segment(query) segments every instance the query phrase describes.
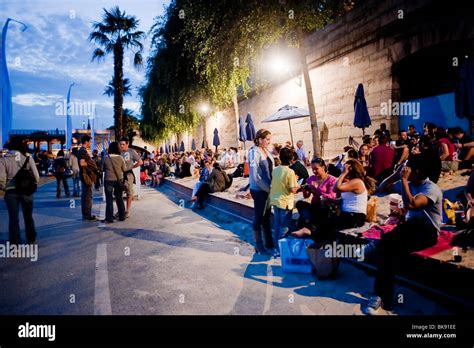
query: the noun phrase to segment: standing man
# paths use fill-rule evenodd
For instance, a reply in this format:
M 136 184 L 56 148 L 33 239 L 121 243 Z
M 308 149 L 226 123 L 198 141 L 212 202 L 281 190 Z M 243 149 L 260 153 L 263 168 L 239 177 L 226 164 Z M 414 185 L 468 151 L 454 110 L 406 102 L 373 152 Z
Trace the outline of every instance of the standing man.
M 135 150 L 129 148 L 129 142 L 128 138 L 122 138 L 119 143 L 122 157 L 124 158 L 126 165 L 127 170 L 124 174 L 124 180 L 126 180 L 126 193 L 127 197 L 126 212 L 126 219 L 130 216 L 131 207 L 134 194 L 134 186 L 136 179 L 132 169 L 142 166 L 143 162 L 141 158 Z
M 81 143 L 82 145 L 78 152 L 78 156 L 80 171 L 80 178 L 82 185 L 81 203 L 82 213 L 82 218 L 87 221 L 97 221 L 96 215 L 92 215 L 92 210 L 93 194 L 92 187 L 95 183 L 97 168 L 94 160 L 89 156 L 88 150 L 91 145 L 91 137 L 88 135 L 84 135 L 81 139 Z

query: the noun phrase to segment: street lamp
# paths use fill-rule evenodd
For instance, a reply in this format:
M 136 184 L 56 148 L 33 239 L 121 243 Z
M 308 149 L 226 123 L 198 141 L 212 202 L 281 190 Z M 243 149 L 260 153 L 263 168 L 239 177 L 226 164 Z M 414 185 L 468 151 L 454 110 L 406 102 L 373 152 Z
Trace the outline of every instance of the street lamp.
M 209 105 L 205 103 L 204 103 L 200 105 L 200 109 L 203 113 L 207 113 L 209 110 Z

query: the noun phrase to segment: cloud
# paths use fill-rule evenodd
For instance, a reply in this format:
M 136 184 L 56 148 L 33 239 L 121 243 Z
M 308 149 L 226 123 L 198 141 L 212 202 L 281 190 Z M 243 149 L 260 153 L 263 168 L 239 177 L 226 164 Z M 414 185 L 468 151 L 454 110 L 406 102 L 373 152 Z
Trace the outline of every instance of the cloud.
M 24 94 L 20 94 L 16 95 L 12 98 L 13 102 L 19 105 L 26 106 L 50 106 L 61 100 L 64 96 L 57 94 L 47 94 L 39 93 L 41 94 L 33 93 L 26 93 Z

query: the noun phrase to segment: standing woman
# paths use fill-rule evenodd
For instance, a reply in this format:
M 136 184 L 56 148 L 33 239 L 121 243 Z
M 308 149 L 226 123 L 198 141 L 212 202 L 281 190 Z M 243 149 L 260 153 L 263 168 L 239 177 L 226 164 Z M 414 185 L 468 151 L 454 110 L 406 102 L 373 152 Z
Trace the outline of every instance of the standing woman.
M 13 139 L 6 144 L 6 148 L 10 151 L 2 158 L 0 158 L 0 190 L 5 191 L 4 199 L 6 204 L 9 216 L 9 240 L 11 244 L 21 244 L 21 240 L 19 220 L 19 208 L 21 204 L 24 219 L 26 236 L 28 243 L 34 243 L 36 239 L 36 234 L 34 222 L 32 214 L 33 212 L 33 195 L 27 195 L 16 192 L 15 184 L 13 179 L 19 170 L 25 165 L 25 169 L 32 172 L 37 184 L 39 181 L 39 175 L 34 160 L 27 152 L 26 144 L 22 141 Z
M 78 148 L 76 147 L 72 148 L 69 161 L 70 161 L 70 165 L 72 170 L 73 192 L 73 196 L 75 197 L 79 197 L 80 189 L 80 171 L 78 157 Z
M 113 197 L 115 196 L 118 212 L 119 221 L 125 221 L 125 207 L 123 197 L 124 188 L 122 183 L 124 176 L 124 172 L 128 170 L 124 158 L 119 154 L 121 154 L 118 142 L 112 142 L 109 146 L 108 153 L 105 157 L 104 162 L 104 166 L 105 178 L 104 182 L 106 201 L 106 214 L 105 219 L 101 222 L 109 223 L 113 223 L 114 219 L 113 208 Z
M 274 249 L 271 230 L 270 219 L 270 211 L 269 196 L 272 178 L 271 176 L 274 166 L 274 160 L 272 155 L 268 148 L 271 143 L 271 132 L 261 128 L 257 133 L 254 142 L 255 143 L 249 150 L 249 178 L 250 190 L 254 203 L 254 216 L 253 227 L 254 237 L 256 245 L 255 250 L 258 253 L 267 253 L 267 249 Z M 265 246 L 263 245 L 261 232 L 262 228 L 265 240 Z

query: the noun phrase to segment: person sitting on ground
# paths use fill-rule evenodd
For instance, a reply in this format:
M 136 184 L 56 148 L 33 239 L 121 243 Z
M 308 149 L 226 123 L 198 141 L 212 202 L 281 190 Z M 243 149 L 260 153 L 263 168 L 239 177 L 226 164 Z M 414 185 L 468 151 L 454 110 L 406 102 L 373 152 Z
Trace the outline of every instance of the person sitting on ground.
M 170 167 L 165 158 L 161 158 L 158 163 L 159 167 L 158 165 L 156 172 L 153 176 L 153 187 L 159 186 L 163 183 L 163 179 L 166 177 L 170 176 L 171 171 Z
M 304 144 L 302 140 L 298 140 L 296 146 L 297 146 L 296 151 L 298 158 L 305 166 L 310 163 L 306 155 L 306 151 L 303 146 Z
M 471 169 L 471 163 L 474 158 L 474 142 L 471 137 L 464 133 L 461 127 L 456 127 L 453 131 L 455 137 L 457 141 L 456 147 L 459 151 L 459 155 L 458 158 L 462 161 L 469 162 L 466 168 Z
M 368 173 L 368 175 L 374 178 L 379 182 L 380 182 L 391 174 L 393 167 L 395 153 L 393 149 L 388 145 L 389 138 L 385 136 L 379 137 L 379 145 L 372 149 L 370 156 L 370 163 Z
M 220 161 L 219 165 L 220 163 L 221 168 L 226 169 L 233 168 L 235 164 L 234 165 L 233 158 L 233 157 L 226 148 L 224 151 L 221 157 Z
M 406 130 L 400 130 L 399 133 L 399 139 L 395 142 L 395 146 L 393 148 L 395 151 L 395 166 L 397 167 L 403 163 L 407 160 L 411 151 L 412 144 L 408 136 L 408 134 Z
M 374 294 L 369 300 L 364 312 L 370 315 L 376 314 L 380 308 L 391 310 L 393 303 L 395 273 L 400 258 L 414 252 L 436 245 L 440 228 L 442 213 L 442 202 L 443 196 L 441 191 L 437 185 L 430 181 L 428 177 L 430 168 L 428 160 L 421 154 L 411 156 L 407 164 L 398 168 L 394 173 L 381 183 L 379 191 L 386 193 L 396 192 L 402 195 L 404 206 L 407 211 L 405 222 L 396 226 L 392 231 L 383 234 L 380 243 L 376 248 L 380 257 L 374 288 Z
M 295 150 L 292 150 L 291 155 L 292 153 L 292 156 L 290 160 L 290 169 L 292 169 L 295 173 L 298 179 L 298 180 L 302 180 L 301 185 L 304 185 L 309 176 L 308 170 L 306 168 L 299 158 Z
M 412 124 L 411 123 L 408 127 L 408 131 L 407 133 L 409 138 L 417 137 L 421 136 L 420 135 L 416 130 L 415 126 Z
M 445 173 L 451 174 L 458 170 L 459 163 L 457 160 L 457 155 L 455 147 L 450 138 L 449 134 L 442 128 L 438 128 L 435 135 L 438 145 L 438 149 L 442 167 L 441 168 L 442 172 L 447 172 Z
M 380 137 L 384 136 L 388 138 L 388 141 L 390 141 L 391 135 L 389 130 L 387 130 L 387 127 L 385 123 L 381 123 L 379 127 L 374 133 L 374 135 L 376 135 Z
M 226 182 L 224 171 L 216 161 L 213 165 L 213 168 L 209 176 L 207 181 L 201 184 L 196 194 L 197 198 L 197 203 L 191 208 L 204 209 L 204 202 L 209 193 L 219 192 L 223 192 L 225 190 Z
M 435 124 L 428 122 L 423 124 L 423 134 L 425 135 L 429 135 L 433 140 L 435 137 L 435 133 L 437 128 Z
M 336 198 L 336 194 L 333 189 L 337 179 L 328 173 L 325 161 L 321 158 L 313 158 L 311 165 L 313 175 L 308 178 L 305 185 L 302 186 L 303 197 L 307 199 L 311 196 L 311 204 L 303 199 L 295 203 L 299 214 L 298 225 L 300 227 L 314 228 L 316 224 L 315 220 L 320 215 L 319 213 L 322 209 L 322 202 L 326 200 L 333 200 Z
M 204 162 L 204 166 L 201 170 L 199 180 L 194 186 L 192 194 L 191 201 L 197 201 L 198 197 L 196 195 L 199 188 L 202 184 L 208 181 L 209 177 L 213 167 L 212 166 L 213 164 L 212 159 L 209 159 Z
M 270 206 L 273 206 L 274 222 L 273 241 L 275 250 L 273 256 L 278 258 L 279 254 L 279 249 L 278 242 L 286 232 L 288 229 L 288 222 L 292 211 L 294 207 L 295 194 L 299 188 L 297 181 L 295 172 L 289 167 L 290 161 L 296 153 L 294 150 L 285 147 L 281 149 L 280 154 L 281 165 L 273 169 L 270 193 Z
M 359 149 L 359 160 L 367 172 L 369 165 L 370 149 L 370 145 L 366 144 L 362 144 Z
M 470 223 L 471 218 L 474 214 L 474 171 L 472 171 L 470 175 L 466 186 L 464 190 L 464 193 L 466 201 L 465 221 L 466 223 Z
M 154 187 L 155 185 L 155 177 L 158 169 L 158 165 L 154 158 L 149 159 L 148 172 L 149 177 L 150 175 L 151 181 L 149 185 L 150 187 Z
M 297 231 L 291 234 L 298 237 L 310 236 L 313 239 L 318 242 L 335 240 L 337 231 L 342 229 L 355 228 L 363 226 L 366 220 L 368 195 L 373 193 L 375 189 L 375 180 L 365 175 L 362 165 L 358 160 L 350 159 L 345 163 L 343 172 L 338 178 L 334 187 L 334 191 L 340 194 L 340 213 L 335 213 L 329 214 L 330 205 L 325 209 L 321 209 L 320 214 L 316 220 L 316 225 L 314 229 L 304 227 Z
M 427 166 L 429 166 L 428 174 L 430 179 L 433 183 L 437 183 L 439 179 L 441 172 L 441 161 L 438 150 L 436 148 L 431 137 L 427 135 L 420 136 L 420 138 L 416 146 L 412 150 L 412 154 L 423 154 L 423 155 L 427 162 Z

